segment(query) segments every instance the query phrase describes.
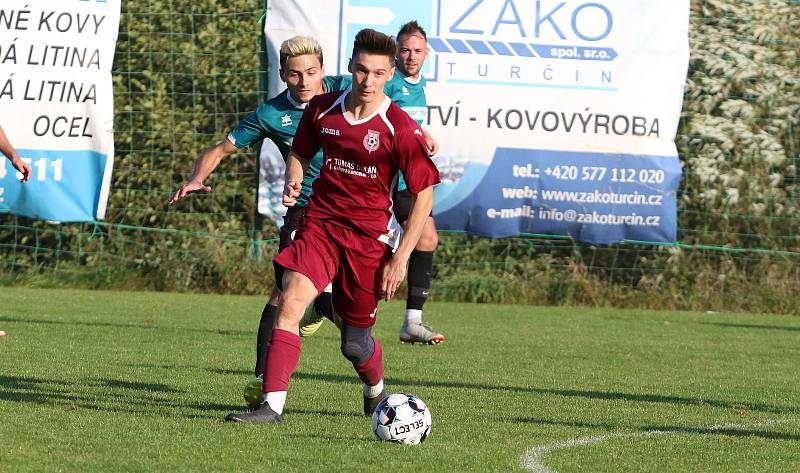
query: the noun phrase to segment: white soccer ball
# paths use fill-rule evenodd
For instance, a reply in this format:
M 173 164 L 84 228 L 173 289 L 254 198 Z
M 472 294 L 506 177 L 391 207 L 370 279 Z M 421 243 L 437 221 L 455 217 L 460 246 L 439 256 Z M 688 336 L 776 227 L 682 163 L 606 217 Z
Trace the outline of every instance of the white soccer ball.
M 430 411 L 422 400 L 413 395 L 404 393 L 394 393 L 381 400 L 374 412 L 372 418 L 372 431 L 376 438 L 380 440 L 412 445 L 416 445 L 424 441 L 429 435 L 432 422 Z

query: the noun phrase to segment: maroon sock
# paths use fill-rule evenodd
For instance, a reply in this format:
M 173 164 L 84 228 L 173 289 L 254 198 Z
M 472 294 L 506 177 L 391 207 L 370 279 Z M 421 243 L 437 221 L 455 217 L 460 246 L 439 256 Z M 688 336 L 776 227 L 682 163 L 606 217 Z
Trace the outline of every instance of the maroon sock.
M 293 373 L 296 369 L 300 358 L 301 350 L 301 345 L 300 336 L 285 330 L 275 328 L 272 333 L 272 337 L 268 348 L 265 373 L 263 384 L 263 392 L 288 391 L 288 386 L 289 380 Z
M 383 379 L 384 373 L 384 369 L 382 359 L 382 349 L 378 342 L 372 337 L 371 337 L 374 343 L 374 351 L 371 357 L 366 361 L 359 363 L 353 363 L 355 369 L 363 383 L 369 386 L 373 386 L 377 384 Z

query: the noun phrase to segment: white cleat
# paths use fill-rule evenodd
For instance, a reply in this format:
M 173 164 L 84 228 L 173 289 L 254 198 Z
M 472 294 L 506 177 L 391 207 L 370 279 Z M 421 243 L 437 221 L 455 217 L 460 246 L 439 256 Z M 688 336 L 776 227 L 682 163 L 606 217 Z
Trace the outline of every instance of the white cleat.
M 404 323 L 400 330 L 399 337 L 401 343 L 419 343 L 431 345 L 438 344 L 446 340 L 442 334 L 432 331 L 430 326 L 423 322 L 411 323 L 404 322 Z

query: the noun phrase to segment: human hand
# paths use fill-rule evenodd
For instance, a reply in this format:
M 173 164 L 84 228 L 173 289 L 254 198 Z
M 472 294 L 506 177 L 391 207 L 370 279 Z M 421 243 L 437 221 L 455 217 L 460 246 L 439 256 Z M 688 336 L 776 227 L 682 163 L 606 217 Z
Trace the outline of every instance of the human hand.
M 284 193 L 282 201 L 283 205 L 287 207 L 293 207 L 296 203 L 302 187 L 301 183 L 294 181 L 289 181 L 286 185 L 284 189 Z
M 26 162 L 18 157 L 14 157 L 11 161 L 12 166 L 22 175 L 20 182 L 24 183 L 28 181 L 32 174 L 32 169 L 29 163 Z
M 386 264 L 384 267 L 381 289 L 384 300 L 388 302 L 393 296 L 397 289 L 404 279 L 407 271 L 407 260 L 403 260 L 399 255 L 395 254 Z
M 210 186 L 207 186 L 200 182 L 193 180 L 181 186 L 178 190 L 171 194 L 169 201 L 170 206 L 175 204 L 175 203 L 189 194 L 197 192 L 209 193 L 212 190 Z
M 431 157 L 435 156 L 439 150 L 439 146 L 435 139 L 426 131 L 424 131 L 425 139 L 428 150 Z

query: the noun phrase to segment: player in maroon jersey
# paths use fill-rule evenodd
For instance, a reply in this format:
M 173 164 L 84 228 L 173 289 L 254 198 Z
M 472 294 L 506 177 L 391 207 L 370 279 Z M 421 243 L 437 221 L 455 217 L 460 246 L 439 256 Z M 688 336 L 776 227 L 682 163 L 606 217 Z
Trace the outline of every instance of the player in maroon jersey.
M 296 202 L 305 168 L 318 149 L 323 150 L 323 164 L 319 177 L 314 182 L 305 215 L 294 241 L 275 258 L 274 264 L 282 276 L 277 321 L 268 351 L 264 384 L 264 402 L 253 412 L 227 414 L 226 421 L 281 423 L 289 380 L 299 361 L 301 347 L 298 329 L 304 310 L 332 279 L 334 309 L 341 319 L 341 352 L 350 360 L 363 383 L 363 412 L 369 416 L 384 395 L 382 349 L 371 335 L 380 298 L 389 301 L 405 276 L 409 257 L 417 243 L 433 203 L 433 186 L 439 182 L 439 173 L 428 155 L 424 134 L 417 124 L 384 94 L 384 85 L 393 75 L 396 44 L 390 37 L 371 29 L 363 29 L 356 35 L 349 70 L 353 76 L 353 89 L 318 96 L 311 100 L 303 115 L 287 162 L 284 204 L 290 207 Z M 401 169 L 414 200 L 401 239 L 399 225 L 393 217 L 391 195 Z

